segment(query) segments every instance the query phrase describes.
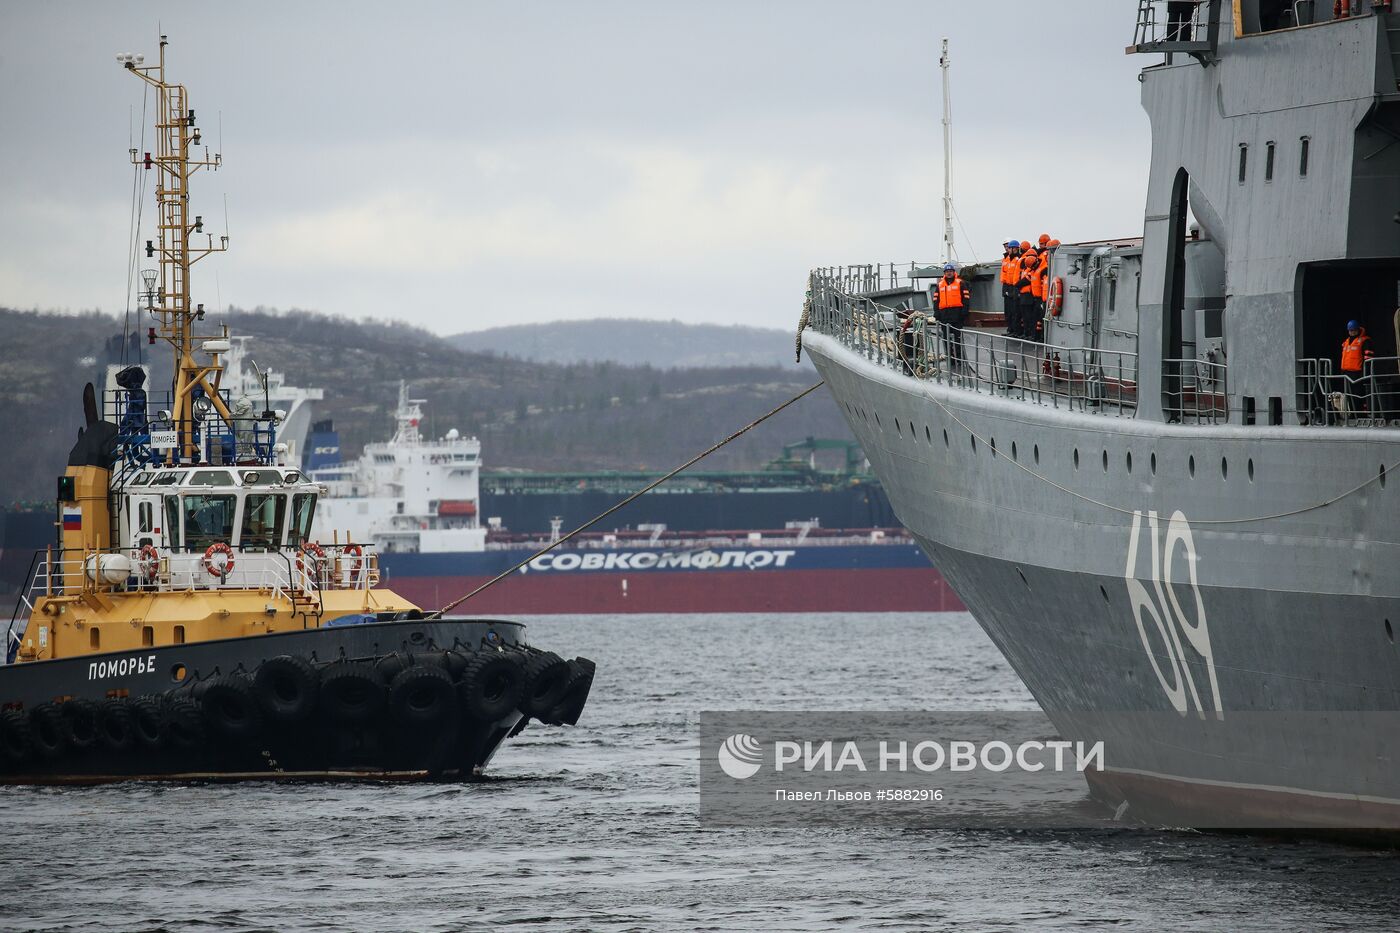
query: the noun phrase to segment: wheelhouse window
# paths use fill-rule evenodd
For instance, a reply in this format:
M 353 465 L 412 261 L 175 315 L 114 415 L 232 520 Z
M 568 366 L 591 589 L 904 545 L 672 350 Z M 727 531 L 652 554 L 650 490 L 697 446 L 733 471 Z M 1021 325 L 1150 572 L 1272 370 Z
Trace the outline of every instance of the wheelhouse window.
M 190 495 L 183 498 L 184 528 L 184 547 L 189 550 L 202 550 L 215 543 L 230 543 L 233 537 L 235 512 L 237 499 L 231 495 Z
M 242 484 L 246 486 L 266 486 L 277 485 L 282 482 L 282 474 L 274 469 L 261 469 L 257 470 L 246 470 L 241 473 Z
M 316 494 L 304 493 L 293 496 L 292 510 L 293 514 L 289 540 L 290 546 L 298 546 L 310 540 L 316 502 Z
M 180 547 L 179 533 L 181 524 L 180 519 L 180 505 L 178 496 L 165 496 L 165 524 L 168 546 L 175 550 Z
M 194 472 L 189 482 L 189 486 L 234 486 L 233 478 L 228 471 L 220 470 L 205 470 Z
M 239 542 L 242 549 L 272 550 L 280 547 L 286 512 L 286 496 L 273 494 L 250 494 L 245 498 L 242 527 Z

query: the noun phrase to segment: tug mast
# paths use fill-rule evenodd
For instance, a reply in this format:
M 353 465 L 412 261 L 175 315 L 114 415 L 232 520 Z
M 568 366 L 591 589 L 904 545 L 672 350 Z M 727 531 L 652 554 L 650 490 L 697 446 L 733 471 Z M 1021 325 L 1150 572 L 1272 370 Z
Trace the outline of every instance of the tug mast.
M 121 64 L 156 90 L 157 102 L 155 152 L 129 151 L 132 163 L 157 173 L 158 232 L 156 241 L 146 240 L 146 257 L 159 256 L 158 286 L 153 275 L 146 280 L 148 309 L 160 324 L 147 332 L 151 344 L 159 337 L 171 345 L 176 359 L 170 419 L 180 441 L 168 454 L 168 463 L 194 462 L 200 459 L 195 430 L 198 417 L 195 402 L 199 391 L 231 427 L 235 421 L 219 393 L 223 367 L 219 356 L 230 348 L 224 333 L 199 337 L 194 331 L 204 316 L 203 304 L 194 304 L 191 295 L 191 267 L 206 256 L 227 250 L 228 236 L 220 236 L 218 246 L 204 230 L 202 215 L 190 217 L 189 181 L 201 169 L 218 170 L 222 156 L 203 147 L 203 158 L 190 150 L 201 145 L 201 137 L 185 86 L 165 81 L 166 35 L 160 35 L 158 64 L 144 66 L 144 55 L 120 54 L 116 57 Z M 190 243 L 194 234 L 204 234 L 206 244 Z M 209 355 L 208 363 L 196 360 L 196 351 Z

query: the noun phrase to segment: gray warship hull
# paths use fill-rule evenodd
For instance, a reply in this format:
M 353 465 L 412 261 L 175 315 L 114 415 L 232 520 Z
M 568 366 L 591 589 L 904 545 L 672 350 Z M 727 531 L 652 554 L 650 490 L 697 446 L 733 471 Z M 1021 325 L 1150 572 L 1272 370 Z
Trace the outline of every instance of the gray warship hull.
M 1400 770 L 1394 767 L 1400 674 L 1394 630 L 1400 623 L 1400 580 L 1397 575 L 1400 488 L 1381 484 L 1381 467 L 1400 461 L 1400 440 L 1368 430 L 1329 429 L 1324 445 L 1304 428 L 1200 429 L 1036 407 L 907 376 L 872 362 L 830 337 L 808 330 L 803 342 L 884 483 L 896 511 L 1058 728 L 1069 737 L 1107 741 L 1108 769 L 1092 780 L 1096 794 L 1142 818 L 1193 825 L 1400 826 Z M 1317 504 L 1358 486 L 1357 492 L 1322 508 Z
M 1050 246 L 1041 319 L 1033 341 L 996 333 L 1002 303 L 996 267 L 964 267 L 972 293 L 970 326 L 955 330 L 930 312 L 941 267 L 838 266 L 812 271 L 801 339 L 878 473 L 895 510 L 1066 737 L 1106 741 L 1106 770 L 1090 780 L 1098 794 L 1146 819 L 1191 825 L 1395 829 L 1400 822 L 1400 648 L 1400 481 L 1400 211 L 1400 19 L 1389 3 L 1302 5 L 1276 0 L 1139 1 L 1132 53 L 1164 56 L 1139 77 L 1153 144 L 1141 238 Z M 1046 183 L 1083 195 L 1095 185 L 1067 169 L 1046 171 Z M 1073 119 L 1073 105 L 1049 104 L 1046 125 Z

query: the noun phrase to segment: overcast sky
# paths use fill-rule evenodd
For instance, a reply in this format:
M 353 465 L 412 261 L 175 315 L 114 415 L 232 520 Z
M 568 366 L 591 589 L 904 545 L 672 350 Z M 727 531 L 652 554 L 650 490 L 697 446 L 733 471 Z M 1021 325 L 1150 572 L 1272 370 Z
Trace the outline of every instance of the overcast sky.
M 193 212 L 221 232 L 227 195 L 231 252 L 196 266 L 196 301 L 402 319 L 445 334 L 511 323 L 606 316 L 794 327 L 809 266 L 941 257 L 940 36 L 952 40 L 955 192 L 961 259 L 998 257 L 1000 240 L 1048 232 L 1064 240 L 1139 234 L 1149 146 L 1136 72 L 1150 60 L 1122 54 L 1131 38 L 1136 8 L 1124 0 L 881 3 L 749 2 L 123 3 L 103 2 L 4 3 L 0 18 L 0 306 L 116 310 L 124 308 L 132 176 L 126 149 L 142 108 L 142 83 L 115 62 L 116 52 L 156 53 L 157 23 L 170 36 L 169 75 L 187 85 L 206 141 L 225 155 L 221 172 L 196 178 Z

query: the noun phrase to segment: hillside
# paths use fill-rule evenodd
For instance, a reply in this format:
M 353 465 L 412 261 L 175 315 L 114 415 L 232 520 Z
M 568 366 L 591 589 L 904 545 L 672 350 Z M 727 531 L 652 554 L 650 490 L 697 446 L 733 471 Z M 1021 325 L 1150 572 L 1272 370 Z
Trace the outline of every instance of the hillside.
M 817 380 L 810 367 L 704 367 L 668 369 L 605 363 L 541 364 L 461 349 L 430 333 L 396 323 L 350 321 L 324 314 L 236 311 L 226 318 L 236 333 L 257 337 L 251 352 L 261 365 L 283 370 L 296 384 L 325 387 L 328 400 L 317 407 L 317 417 L 334 417 L 347 455 L 355 456 L 365 442 L 389 435 L 399 379 L 411 380 L 415 396 L 427 399 L 427 429 L 438 435 L 453 427 L 482 438 L 486 466 L 549 470 L 670 468 Z M 109 316 L 0 311 L 0 429 L 17 453 L 0 461 L 0 503 L 49 500 L 81 421 L 81 381 L 95 377 L 107 338 L 121 333 L 121 320 Z M 776 456 L 782 444 L 808 436 L 846 438 L 850 436 L 830 396 L 818 392 L 714 456 L 706 465 L 713 469 L 754 469 Z
M 466 351 L 489 352 L 527 360 L 553 363 L 608 362 L 649 365 L 665 369 L 750 366 L 794 368 L 794 335 L 783 330 L 742 326 L 696 325 L 672 321 L 597 319 L 582 321 L 567 321 L 538 325 L 515 325 L 459 334 L 446 339 L 455 346 Z

